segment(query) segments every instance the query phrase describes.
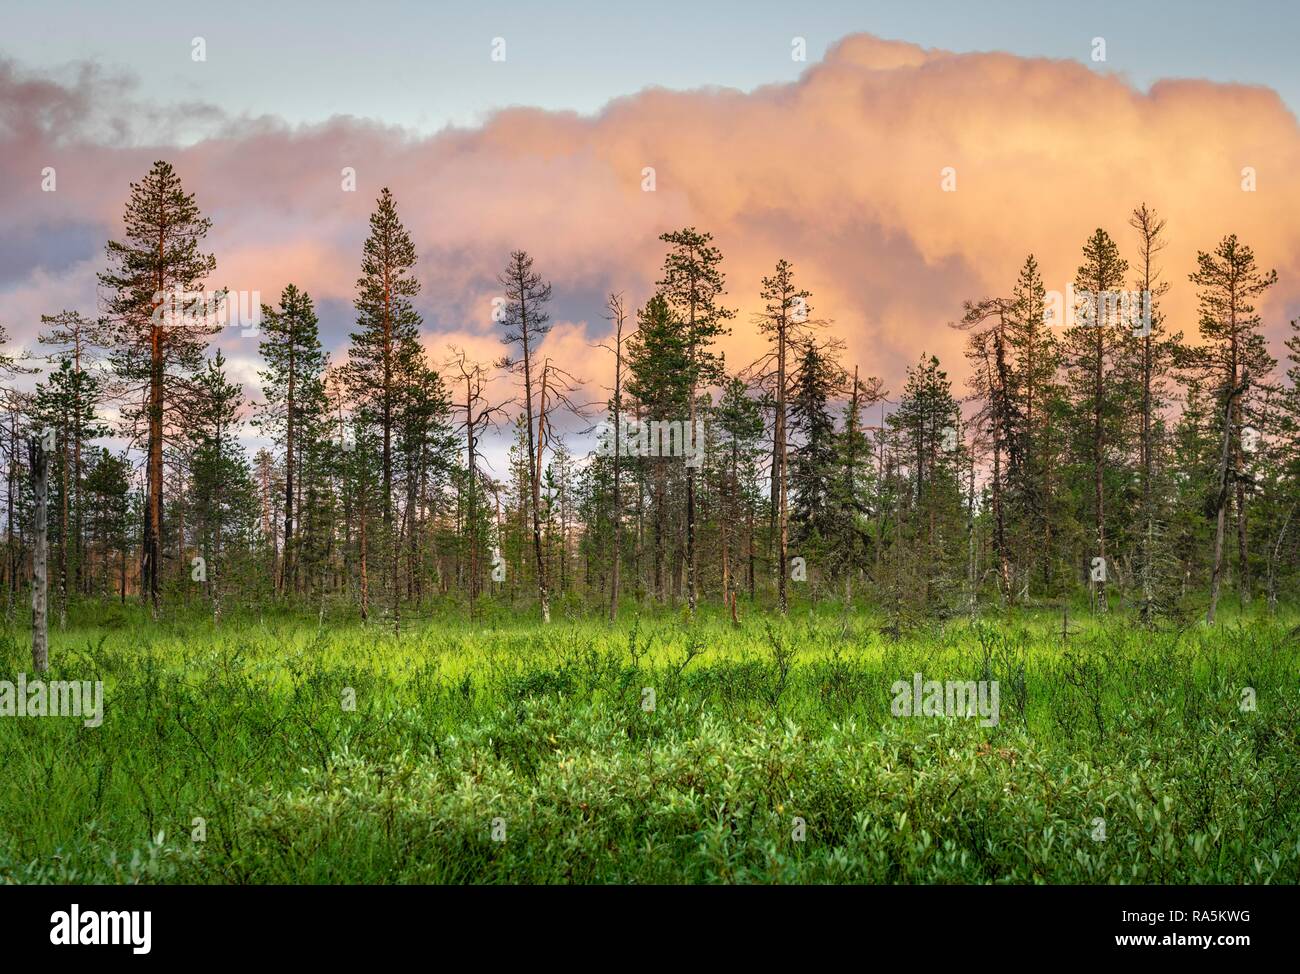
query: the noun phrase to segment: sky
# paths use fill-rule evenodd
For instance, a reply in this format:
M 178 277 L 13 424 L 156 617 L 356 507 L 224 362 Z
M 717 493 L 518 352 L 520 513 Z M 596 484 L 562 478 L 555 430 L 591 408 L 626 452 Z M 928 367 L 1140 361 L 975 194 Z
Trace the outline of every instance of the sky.
M 1187 77 L 1272 86 L 1294 109 L 1300 102 L 1300 64 L 1292 43 L 1300 31 L 1300 8 L 1289 2 L 1107 2 L 1075 3 L 942 0 L 791 2 L 483 2 L 225 2 L 220 4 L 149 0 L 122 5 L 64 0 L 25 4 L 5 0 L 0 50 L 34 67 L 54 69 L 87 61 L 134 73 L 143 90 L 165 100 L 195 100 L 216 104 L 231 115 L 273 115 L 291 122 L 319 122 L 337 114 L 379 119 L 428 134 L 448 124 L 475 125 L 497 108 L 514 104 L 595 113 L 610 99 L 652 86 L 680 89 L 714 85 L 750 90 L 767 83 L 795 81 L 804 66 L 789 58 L 790 38 L 805 37 L 811 62 L 846 34 L 861 32 L 959 52 L 1002 51 L 1029 57 L 1072 58 L 1091 63 L 1093 37 L 1107 39 L 1105 70 L 1122 72 L 1142 90 L 1161 77 Z M 194 70 L 188 46 L 193 36 L 204 36 L 212 53 L 203 71 Z M 506 62 L 490 62 L 486 54 L 493 37 L 507 39 Z
M 41 315 L 67 307 L 94 313 L 105 240 L 119 236 L 128 187 L 158 158 L 170 159 L 214 226 L 207 243 L 219 263 L 212 284 L 273 299 L 292 280 L 316 298 L 326 342 L 337 361 L 345 347 L 367 218 L 381 187 L 390 186 L 418 250 L 426 344 L 438 364 L 455 344 L 486 363 L 502 353 L 491 311 L 496 276 L 512 248 L 526 248 L 554 287 L 553 330 L 543 350 L 587 380 L 590 399 L 603 398 L 613 362 L 593 345 L 608 333 L 602 298 L 616 289 L 636 308 L 652 291 L 664 250 L 657 235 L 688 224 L 711 232 L 724 255 L 734 332 L 720 343 L 733 369 L 750 363 L 761 346 L 752 318 L 762 277 L 784 256 L 854 364 L 895 392 L 921 354 L 937 354 L 959 383 L 966 373 L 956 321 L 964 300 L 1008 293 L 1027 254 L 1035 253 L 1050 289 L 1065 290 L 1089 232 L 1104 226 L 1133 259 L 1129 211 L 1144 200 L 1168 220 L 1166 309 L 1171 327 L 1195 334 L 1194 255 L 1236 232 L 1281 279 L 1261 308 L 1277 355 L 1286 320 L 1300 314 L 1300 165 L 1299 5 L 1280 3 L 605 3 L 15 3 L 3 0 L 0 9 L 0 317 L 14 349 L 32 345 Z M 235 375 L 256 391 L 256 340 L 230 331 L 217 338 Z M 356 192 L 343 191 L 343 168 L 356 170 Z

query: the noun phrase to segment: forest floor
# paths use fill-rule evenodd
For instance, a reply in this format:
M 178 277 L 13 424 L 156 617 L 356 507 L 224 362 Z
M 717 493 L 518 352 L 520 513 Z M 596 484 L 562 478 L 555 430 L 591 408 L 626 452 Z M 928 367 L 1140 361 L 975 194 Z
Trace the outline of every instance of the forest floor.
M 786 622 L 753 612 L 736 628 L 713 609 L 689 626 L 677 615 L 624 613 L 615 626 L 592 616 L 541 624 L 498 606 L 486 606 L 488 622 L 410 617 L 397 638 L 385 626 L 290 615 L 146 621 L 137 608 L 87 609 L 51 633 L 51 680 L 103 681 L 103 720 L 8 715 L 20 679 L 33 683 L 27 630 L 0 630 L 0 882 L 386 883 L 971 882 L 1297 883 L 1300 867 L 1300 616 L 1227 618 L 1218 627 L 1148 632 L 1128 617 L 1073 615 L 1065 639 L 1059 613 L 1020 612 L 891 634 L 869 611 L 799 607 Z

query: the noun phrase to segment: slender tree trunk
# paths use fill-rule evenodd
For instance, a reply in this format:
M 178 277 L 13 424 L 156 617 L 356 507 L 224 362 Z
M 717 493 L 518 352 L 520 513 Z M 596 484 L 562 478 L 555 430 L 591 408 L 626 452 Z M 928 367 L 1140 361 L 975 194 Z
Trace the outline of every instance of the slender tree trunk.
M 695 543 L 695 470 L 688 462 L 685 469 L 686 478 L 686 564 L 688 612 L 693 619 L 697 604 L 697 555 Z M 690 337 L 689 354 L 690 381 L 689 388 L 688 421 L 690 425 L 690 435 L 695 436 L 697 409 L 696 397 L 697 393 L 696 372 L 697 357 L 696 336 L 696 315 L 695 298 L 693 293 L 691 300 L 689 314 L 689 333 Z
M 1252 580 L 1249 561 L 1249 548 L 1245 506 L 1245 486 L 1240 465 L 1240 451 L 1236 459 L 1238 477 L 1235 486 L 1234 508 L 1238 550 L 1239 588 L 1243 604 L 1249 604 L 1252 599 Z
M 468 584 L 471 620 L 475 617 L 479 580 L 476 499 L 477 482 L 476 469 L 476 455 L 475 418 L 473 414 L 474 395 L 471 383 L 471 377 L 466 375 L 466 396 L 467 467 L 468 502 L 469 574 Z
M 163 392 L 162 333 L 158 325 L 151 327 L 151 371 L 148 410 L 148 456 L 147 469 L 148 491 L 142 567 L 142 597 L 150 603 L 155 615 L 158 611 L 160 594 L 162 496 L 163 488 L 162 420 Z
M 786 361 L 787 343 L 785 311 L 783 306 L 778 327 L 778 351 L 775 429 L 774 438 L 776 474 L 776 510 L 778 550 L 777 555 L 778 607 L 783 616 L 788 612 L 787 578 L 788 570 L 787 451 L 786 416 Z
M 360 616 L 363 621 L 368 619 L 369 601 L 368 555 L 366 491 L 362 489 L 361 494 L 360 508 L 358 516 L 359 546 L 359 580 Z
M 1245 483 L 1241 442 L 1241 432 L 1244 426 L 1243 399 L 1247 385 L 1239 379 L 1241 357 L 1237 324 L 1237 304 L 1235 283 L 1230 314 L 1230 412 L 1231 467 L 1234 475 L 1234 504 L 1235 522 L 1238 546 L 1238 588 L 1240 601 L 1244 604 L 1251 602 L 1251 582 L 1245 506 Z
M 655 489 L 654 501 L 655 509 L 653 566 L 654 576 L 654 586 L 656 597 L 660 604 L 664 602 L 663 564 L 664 556 L 665 508 L 666 504 L 664 482 L 664 473 L 661 459 L 653 458 Z
M 67 436 L 68 431 L 65 424 L 60 451 L 61 468 L 60 472 L 61 484 L 60 538 L 59 555 L 60 560 L 59 571 L 59 626 L 62 631 L 66 626 L 69 575 L 68 552 L 70 519 L 69 512 L 69 464 Z
M 753 507 L 750 506 L 748 514 L 748 548 L 747 569 L 748 575 L 747 580 L 749 600 L 752 606 L 756 598 L 756 555 L 755 532 L 755 519 Z
M 1142 373 L 1143 385 L 1141 450 L 1142 472 L 1142 504 L 1144 516 L 1144 525 L 1141 555 L 1142 559 L 1142 570 L 1143 614 L 1149 617 L 1152 611 L 1154 596 L 1153 567 L 1154 517 L 1152 487 L 1152 447 L 1151 426 L 1152 398 L 1152 337 L 1148 329 L 1143 341 L 1143 366 Z M 1149 259 L 1144 274 L 1144 283 L 1148 294 L 1151 288 Z
M 1210 599 L 1207 615 L 1207 624 L 1214 625 L 1221 585 L 1226 516 L 1230 493 L 1228 480 L 1231 461 L 1232 427 L 1231 423 L 1235 393 L 1230 390 L 1224 413 L 1223 440 L 1218 475 L 1216 522 L 1212 560 Z
M 284 555 L 282 560 L 280 580 L 280 591 L 282 595 L 291 590 L 294 571 L 292 565 L 293 525 L 295 490 L 295 380 L 296 376 L 295 347 L 296 335 L 289 338 L 288 385 L 286 407 L 286 450 L 285 459 L 286 467 L 284 505 Z
M 47 564 L 48 551 L 47 538 L 48 460 L 48 455 L 39 439 L 33 439 L 31 447 L 35 509 L 34 516 L 33 572 L 32 591 L 32 648 L 34 669 L 39 675 L 48 671 Z
M 614 447 L 613 470 L 613 547 L 611 571 L 611 590 L 609 616 L 611 622 L 617 619 L 619 597 L 622 536 L 621 461 L 621 383 L 622 358 L 621 351 L 623 322 L 622 305 L 620 297 L 614 311 L 617 317 L 616 324 L 615 348 L 616 362 L 613 410 L 613 431 Z
M 539 426 L 535 437 L 532 388 L 531 355 L 528 338 L 527 300 L 520 297 L 520 327 L 525 385 L 525 407 L 529 461 L 533 543 L 540 608 L 543 623 L 550 623 L 550 608 L 540 518 L 540 478 L 541 430 Z M 533 459 L 536 450 L 537 461 Z
M 733 625 L 739 624 L 731 563 L 731 525 L 736 519 L 735 502 L 737 481 L 738 445 L 733 436 L 732 445 L 732 463 L 727 485 L 730 489 L 730 497 L 724 504 L 721 518 L 722 548 L 721 552 L 722 564 L 722 587 L 725 606 L 729 608 Z
M 17 587 L 17 549 L 15 543 L 15 478 L 19 460 L 17 434 L 17 414 L 15 406 L 11 408 L 9 434 L 9 461 L 7 473 L 7 520 L 8 604 L 7 618 L 12 618 Z
M 1103 415 L 1104 324 L 1099 321 L 1094 326 L 1096 333 L 1096 357 L 1093 394 L 1094 416 L 1093 441 L 1095 522 L 1097 554 L 1105 562 L 1106 546 L 1104 500 L 1104 475 L 1103 450 L 1104 438 Z M 1101 580 L 1096 591 L 1096 605 L 1102 612 L 1106 611 L 1107 605 L 1105 582 Z

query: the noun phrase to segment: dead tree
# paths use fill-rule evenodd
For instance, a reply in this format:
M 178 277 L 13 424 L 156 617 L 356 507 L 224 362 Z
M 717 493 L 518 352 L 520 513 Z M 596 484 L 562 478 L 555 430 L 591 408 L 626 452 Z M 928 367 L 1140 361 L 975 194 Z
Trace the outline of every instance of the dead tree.
M 48 571 L 47 503 L 48 499 L 48 453 L 41 437 L 32 437 L 29 443 L 34 499 L 35 503 L 34 522 L 32 595 L 32 648 L 34 669 L 40 675 L 48 670 Z
M 596 346 L 613 351 L 615 358 L 615 380 L 611 405 L 613 418 L 611 436 L 613 443 L 613 515 L 612 519 L 613 539 L 609 617 L 611 622 L 616 620 L 619 600 L 622 534 L 621 457 L 622 390 L 624 330 L 627 319 L 622 292 L 609 292 L 606 303 L 607 312 L 606 319 L 614 322 L 613 347 L 599 342 Z
M 452 355 L 447 364 L 448 368 L 455 368 L 459 374 L 458 382 L 464 383 L 464 399 L 457 403 L 453 398 L 452 409 L 463 412 L 464 420 L 460 427 L 465 433 L 467 454 L 466 469 L 469 572 L 468 585 L 470 618 L 474 620 L 481 573 L 478 557 L 478 525 L 477 494 L 484 479 L 479 470 L 480 444 L 482 434 L 489 428 L 496 428 L 501 413 L 516 401 L 512 399 L 494 404 L 490 404 L 484 390 L 490 381 L 484 367 L 476 362 L 471 362 L 463 350 L 450 346 Z

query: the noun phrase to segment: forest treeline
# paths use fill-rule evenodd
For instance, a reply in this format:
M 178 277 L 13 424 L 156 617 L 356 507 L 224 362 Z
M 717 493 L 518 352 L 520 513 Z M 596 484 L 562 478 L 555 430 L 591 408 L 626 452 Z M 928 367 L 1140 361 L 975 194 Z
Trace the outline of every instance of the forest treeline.
M 534 608 L 547 621 L 557 600 L 615 615 L 621 605 L 722 603 L 735 618 L 750 606 L 787 610 L 792 596 L 865 600 L 898 625 L 993 604 L 1043 604 L 1086 597 L 1097 611 L 1130 607 L 1147 620 L 1215 613 L 1225 597 L 1273 608 L 1293 590 L 1300 561 L 1300 321 L 1292 321 L 1284 349 L 1269 350 L 1257 306 L 1277 279 L 1235 235 L 1223 238 L 1187 269 L 1164 268 L 1165 221 L 1143 204 L 1116 238 L 1099 228 L 1083 244 L 1073 285 L 1089 310 L 1072 324 L 1051 321 L 1051 298 L 1032 254 L 1002 295 L 969 301 L 954 326 L 965 333 L 970 383 L 956 389 L 936 357 L 922 352 L 896 391 L 851 365 L 785 258 L 760 282 L 761 311 L 744 324 L 728 304 L 723 256 L 708 233 L 689 228 L 663 234 L 664 259 L 653 294 L 607 296 L 611 333 L 592 354 L 609 355 L 615 383 L 594 403 L 582 378 L 543 352 L 552 286 L 527 252 L 505 254 L 493 319 L 504 349 L 500 361 L 477 361 L 455 347 L 436 362 L 421 340 L 416 250 L 387 188 L 378 198 L 361 258 L 350 347 L 338 362 L 322 348 L 312 296 L 290 282 L 260 316 L 261 397 L 248 403 L 213 343 L 220 316 L 181 314 L 166 296 L 206 292 L 217 268 L 203 241 L 211 225 L 170 164 L 159 162 L 129 190 L 122 239 L 107 242 L 95 317 L 65 310 L 43 317 L 40 354 L 0 360 L 7 379 L 0 444 L 6 464 L 6 538 L 2 569 L 11 612 L 31 576 L 32 450 L 48 449 L 51 605 L 60 617 L 77 601 L 118 600 L 204 605 L 218 618 L 231 607 L 280 603 L 321 612 L 347 610 L 391 625 L 439 600 L 479 612 L 484 599 Z M 598 423 L 614 429 L 661 420 L 704 432 L 700 463 L 606 437 L 602 450 L 574 453 Z M 1172 329 L 1160 305 L 1175 280 L 1199 297 L 1194 337 Z M 731 327 L 754 327 L 766 342 L 757 362 L 727 363 L 715 346 Z M 486 436 L 510 439 L 507 469 L 495 473 L 482 459 Z M 273 446 L 248 456 L 240 438 L 249 423 Z M 12 379 L 47 362 L 34 392 L 18 391 Z M 1106 299 L 1120 292 L 1143 294 L 1140 327 L 1128 304 Z M 100 442 L 113 435 L 129 445 L 116 453 Z

